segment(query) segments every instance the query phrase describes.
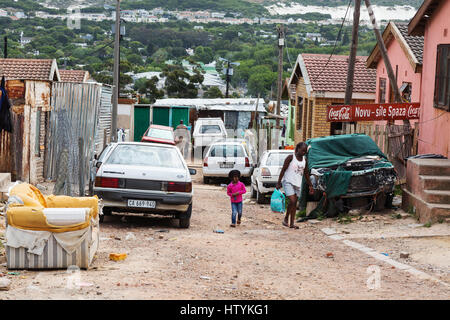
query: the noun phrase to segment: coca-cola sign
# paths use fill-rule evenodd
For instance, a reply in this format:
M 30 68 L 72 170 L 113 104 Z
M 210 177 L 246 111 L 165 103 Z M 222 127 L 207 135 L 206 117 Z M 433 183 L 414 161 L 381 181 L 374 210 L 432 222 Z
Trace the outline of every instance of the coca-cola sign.
M 328 122 L 351 122 L 356 121 L 391 120 L 419 119 L 420 113 L 420 103 L 393 103 L 391 104 L 375 104 L 353 105 L 344 105 L 328 106 L 327 119 Z

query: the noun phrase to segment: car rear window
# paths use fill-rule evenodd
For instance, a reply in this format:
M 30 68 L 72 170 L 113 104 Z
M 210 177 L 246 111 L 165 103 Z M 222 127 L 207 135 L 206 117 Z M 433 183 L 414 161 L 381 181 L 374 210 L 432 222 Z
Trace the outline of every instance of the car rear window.
M 107 164 L 126 165 L 146 166 L 170 168 L 183 168 L 184 165 L 175 148 L 171 148 L 152 146 L 141 145 L 123 144 L 124 145 L 119 145 L 114 149 L 109 157 L 106 161 Z
M 240 145 L 213 145 L 211 149 L 210 156 L 213 157 L 245 157 L 245 153 L 243 147 Z
M 220 126 L 218 125 L 202 125 L 200 129 L 200 133 L 205 134 L 217 133 L 221 133 L 222 132 Z
M 174 139 L 172 131 L 160 129 L 154 128 L 150 128 L 146 136 L 154 138 L 159 139 L 173 140 Z
M 267 160 L 265 165 L 270 166 L 283 166 L 285 160 L 289 155 L 289 153 L 270 153 L 268 156 Z

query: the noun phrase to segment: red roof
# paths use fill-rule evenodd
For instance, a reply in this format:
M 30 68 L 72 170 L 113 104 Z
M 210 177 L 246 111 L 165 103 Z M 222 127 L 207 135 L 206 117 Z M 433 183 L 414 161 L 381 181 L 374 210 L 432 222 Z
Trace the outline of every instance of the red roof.
M 347 73 L 348 65 L 348 56 L 340 55 L 333 55 L 328 63 L 330 55 L 326 54 L 301 54 L 304 62 L 313 91 L 345 92 L 346 90 Z M 366 65 L 367 56 L 357 56 L 356 58 L 354 84 L 353 92 L 366 93 L 375 93 L 376 89 L 376 70 L 367 68 Z
M 84 82 L 89 78 L 89 74 L 88 71 L 82 70 L 59 70 L 62 83 L 63 82 L 80 82 L 80 83 Z
M 56 61 L 51 59 L 11 59 L 0 59 L 0 77 L 4 75 L 7 80 L 32 80 L 49 81 L 58 80 L 58 75 Z

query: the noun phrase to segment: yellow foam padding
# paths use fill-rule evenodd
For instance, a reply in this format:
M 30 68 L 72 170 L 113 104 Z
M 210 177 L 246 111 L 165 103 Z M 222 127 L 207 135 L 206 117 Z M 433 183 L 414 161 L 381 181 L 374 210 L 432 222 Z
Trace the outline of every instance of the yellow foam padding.
M 16 228 L 21 229 L 36 231 L 47 231 L 57 233 L 59 233 L 80 230 L 89 227 L 93 213 L 93 209 L 90 210 L 90 214 L 84 222 L 72 225 L 66 226 L 58 226 L 49 224 L 43 212 L 43 210 L 29 207 L 19 206 L 21 207 L 12 207 L 8 208 L 7 214 L 8 224 Z
M 9 196 L 18 196 L 24 202 L 24 206 L 28 207 L 41 208 L 41 209 L 47 207 L 46 201 L 39 189 L 32 185 L 27 183 L 22 183 L 13 187 L 9 193 Z
M 35 187 L 27 183 L 21 183 L 12 188 L 9 194 L 11 196 L 15 195 L 21 198 L 25 205 L 14 203 L 9 206 L 7 213 L 8 224 L 16 228 L 37 231 L 48 231 L 57 233 L 80 230 L 89 226 L 92 218 L 96 219 L 99 212 L 97 196 L 89 197 L 80 197 L 58 196 L 52 195 L 44 197 L 40 191 Z M 89 215 L 85 222 L 67 226 L 57 226 L 49 224 L 43 212 L 43 208 L 91 208 Z
M 91 208 L 93 211 L 92 215 L 95 219 L 97 216 L 99 211 L 98 204 L 98 196 L 88 197 L 81 197 L 59 196 L 52 195 L 45 197 L 48 208 Z

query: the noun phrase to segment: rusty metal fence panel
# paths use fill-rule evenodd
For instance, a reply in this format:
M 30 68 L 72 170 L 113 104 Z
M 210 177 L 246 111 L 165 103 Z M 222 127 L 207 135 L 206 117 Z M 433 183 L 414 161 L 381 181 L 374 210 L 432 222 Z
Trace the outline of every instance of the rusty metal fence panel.
M 83 196 L 89 180 L 91 165 L 95 149 L 95 139 L 98 127 L 98 118 L 101 102 L 102 85 L 93 83 L 69 83 L 53 82 L 50 123 L 50 131 L 48 136 L 49 146 L 48 158 L 46 160 L 46 179 L 57 180 L 53 193 L 74 196 Z

